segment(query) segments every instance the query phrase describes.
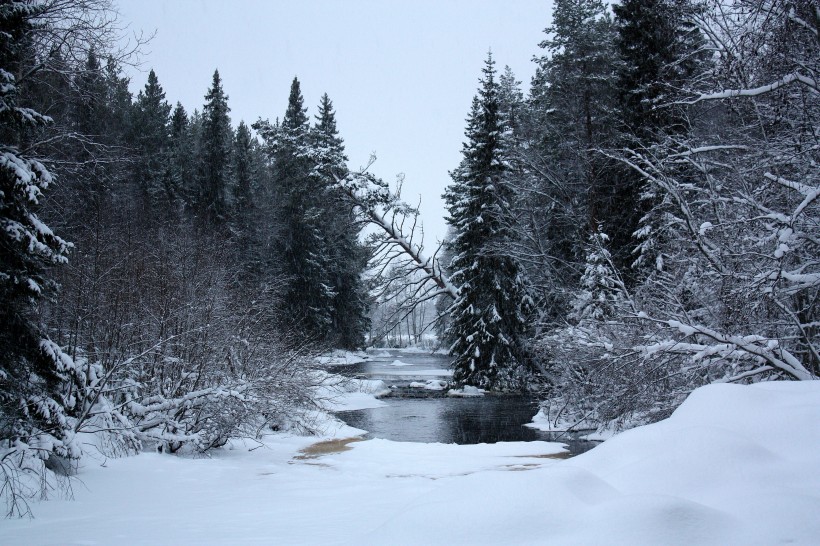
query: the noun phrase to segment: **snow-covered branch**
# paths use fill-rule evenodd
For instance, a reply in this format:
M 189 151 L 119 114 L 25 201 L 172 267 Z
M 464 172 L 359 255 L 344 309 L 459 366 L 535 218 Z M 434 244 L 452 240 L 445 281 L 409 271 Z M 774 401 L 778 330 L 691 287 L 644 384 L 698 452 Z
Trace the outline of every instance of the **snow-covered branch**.
M 820 91 L 817 81 L 811 77 L 798 72 L 794 72 L 784 76 L 778 80 L 771 83 L 753 88 L 739 89 L 731 89 L 723 90 L 718 92 L 702 94 L 694 99 L 689 101 L 681 101 L 680 104 L 685 104 L 692 105 L 707 101 L 729 99 L 740 97 L 757 97 L 774 91 L 778 89 L 795 83 L 799 83 L 804 85 L 816 92 Z
M 442 292 L 455 299 L 457 295 L 457 289 L 449 280 L 435 256 L 429 257 L 424 255 L 422 245 L 413 243 L 414 230 L 408 235 L 402 232 L 401 227 L 406 219 L 408 210 L 412 210 L 398 200 L 397 196 L 393 195 L 382 181 L 365 172 L 350 174 L 344 178 L 334 175 L 338 187 L 344 190 L 349 199 L 355 204 L 371 224 L 379 228 L 387 237 L 386 242 L 396 247 L 410 259 L 417 269 L 423 272 L 427 279 L 435 283 Z

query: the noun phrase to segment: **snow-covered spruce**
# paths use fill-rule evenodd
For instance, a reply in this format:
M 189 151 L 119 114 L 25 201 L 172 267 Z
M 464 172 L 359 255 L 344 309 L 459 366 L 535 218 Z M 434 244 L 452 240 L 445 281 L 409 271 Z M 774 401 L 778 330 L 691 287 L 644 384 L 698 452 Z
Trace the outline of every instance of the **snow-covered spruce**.
M 522 273 L 514 259 L 498 250 L 511 235 L 505 227 L 507 223 L 505 218 L 512 199 L 512 189 L 508 186 L 506 161 L 507 145 L 502 134 L 505 128 L 499 113 L 499 86 L 495 79 L 494 61 L 490 55 L 486 62 L 478 94 L 474 99 L 466 131 L 467 141 L 464 145 L 462 162 L 452 173 L 453 184 L 448 187 L 445 197 L 450 215 L 448 222 L 453 228 L 455 237 L 451 244 L 454 255 L 451 266 L 453 284 L 459 287 L 457 298 L 449 310 L 451 320 L 446 335 L 454 361 L 454 380 L 457 385 L 499 390 L 513 390 L 527 387 L 533 370 L 524 350 L 523 342 L 528 330 L 528 314 L 533 310 L 533 302 L 528 294 Z

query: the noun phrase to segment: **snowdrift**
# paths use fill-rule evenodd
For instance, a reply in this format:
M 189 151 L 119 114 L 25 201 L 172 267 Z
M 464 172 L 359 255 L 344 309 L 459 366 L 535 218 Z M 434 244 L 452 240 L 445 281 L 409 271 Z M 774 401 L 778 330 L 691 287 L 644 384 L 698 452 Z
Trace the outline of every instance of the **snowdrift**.
M 214 458 L 193 460 L 151 453 L 120 460 L 86 461 L 74 490 L 75 501 L 47 501 L 34 506 L 35 520 L 7 520 L 0 523 L 0 543 L 5 544 L 343 544 L 761 544 L 818 544 L 820 534 L 820 381 L 754 384 L 753 386 L 713 385 L 697 390 L 668 420 L 622 433 L 589 452 L 568 460 L 559 460 L 560 446 L 544 442 L 467 446 L 403 443 L 375 440 L 347 443 L 345 449 L 306 459 L 297 455 L 311 440 L 284 436 L 271 437 L 264 446 L 233 444 L 233 449 L 216 450 Z

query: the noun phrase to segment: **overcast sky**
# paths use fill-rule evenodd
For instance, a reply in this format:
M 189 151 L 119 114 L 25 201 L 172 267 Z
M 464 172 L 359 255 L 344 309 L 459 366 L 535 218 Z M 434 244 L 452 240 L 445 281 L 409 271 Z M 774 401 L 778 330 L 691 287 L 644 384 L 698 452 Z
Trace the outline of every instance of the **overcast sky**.
M 144 86 L 148 69 L 154 69 L 170 103 L 181 102 L 188 112 L 201 108 L 215 68 L 219 69 L 235 126 L 242 119 L 249 124 L 260 118 L 272 120 L 284 114 L 292 77 L 298 76 L 311 117 L 322 93 L 327 92 L 335 106 L 339 131 L 345 141 L 351 169 L 364 165 L 373 151 L 379 157 L 371 171 L 392 183 L 399 172 L 406 175 L 403 197 L 413 204 L 420 198 L 428 248 L 446 233 L 441 195 L 450 181 L 448 174 L 459 163 L 465 120 L 487 51 L 491 48 L 500 69 L 509 64 L 526 91 L 535 66 L 531 61 L 552 13 L 550 0 L 408 0 L 402 1 L 320 0 L 118 0 L 122 20 L 131 30 L 157 34 L 144 51 L 142 72 L 129 70 L 134 93 Z

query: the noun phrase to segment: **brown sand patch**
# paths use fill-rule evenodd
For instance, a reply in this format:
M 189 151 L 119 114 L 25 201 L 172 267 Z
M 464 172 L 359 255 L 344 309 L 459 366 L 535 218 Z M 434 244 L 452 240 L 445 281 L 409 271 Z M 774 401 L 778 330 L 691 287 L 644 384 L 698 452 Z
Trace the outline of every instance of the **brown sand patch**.
M 305 460 L 314 459 L 328 454 L 339 453 L 353 449 L 348 444 L 355 442 L 362 441 L 362 437 L 352 437 L 350 438 L 336 439 L 318 442 L 300 450 L 300 454 L 294 458 L 298 460 Z

